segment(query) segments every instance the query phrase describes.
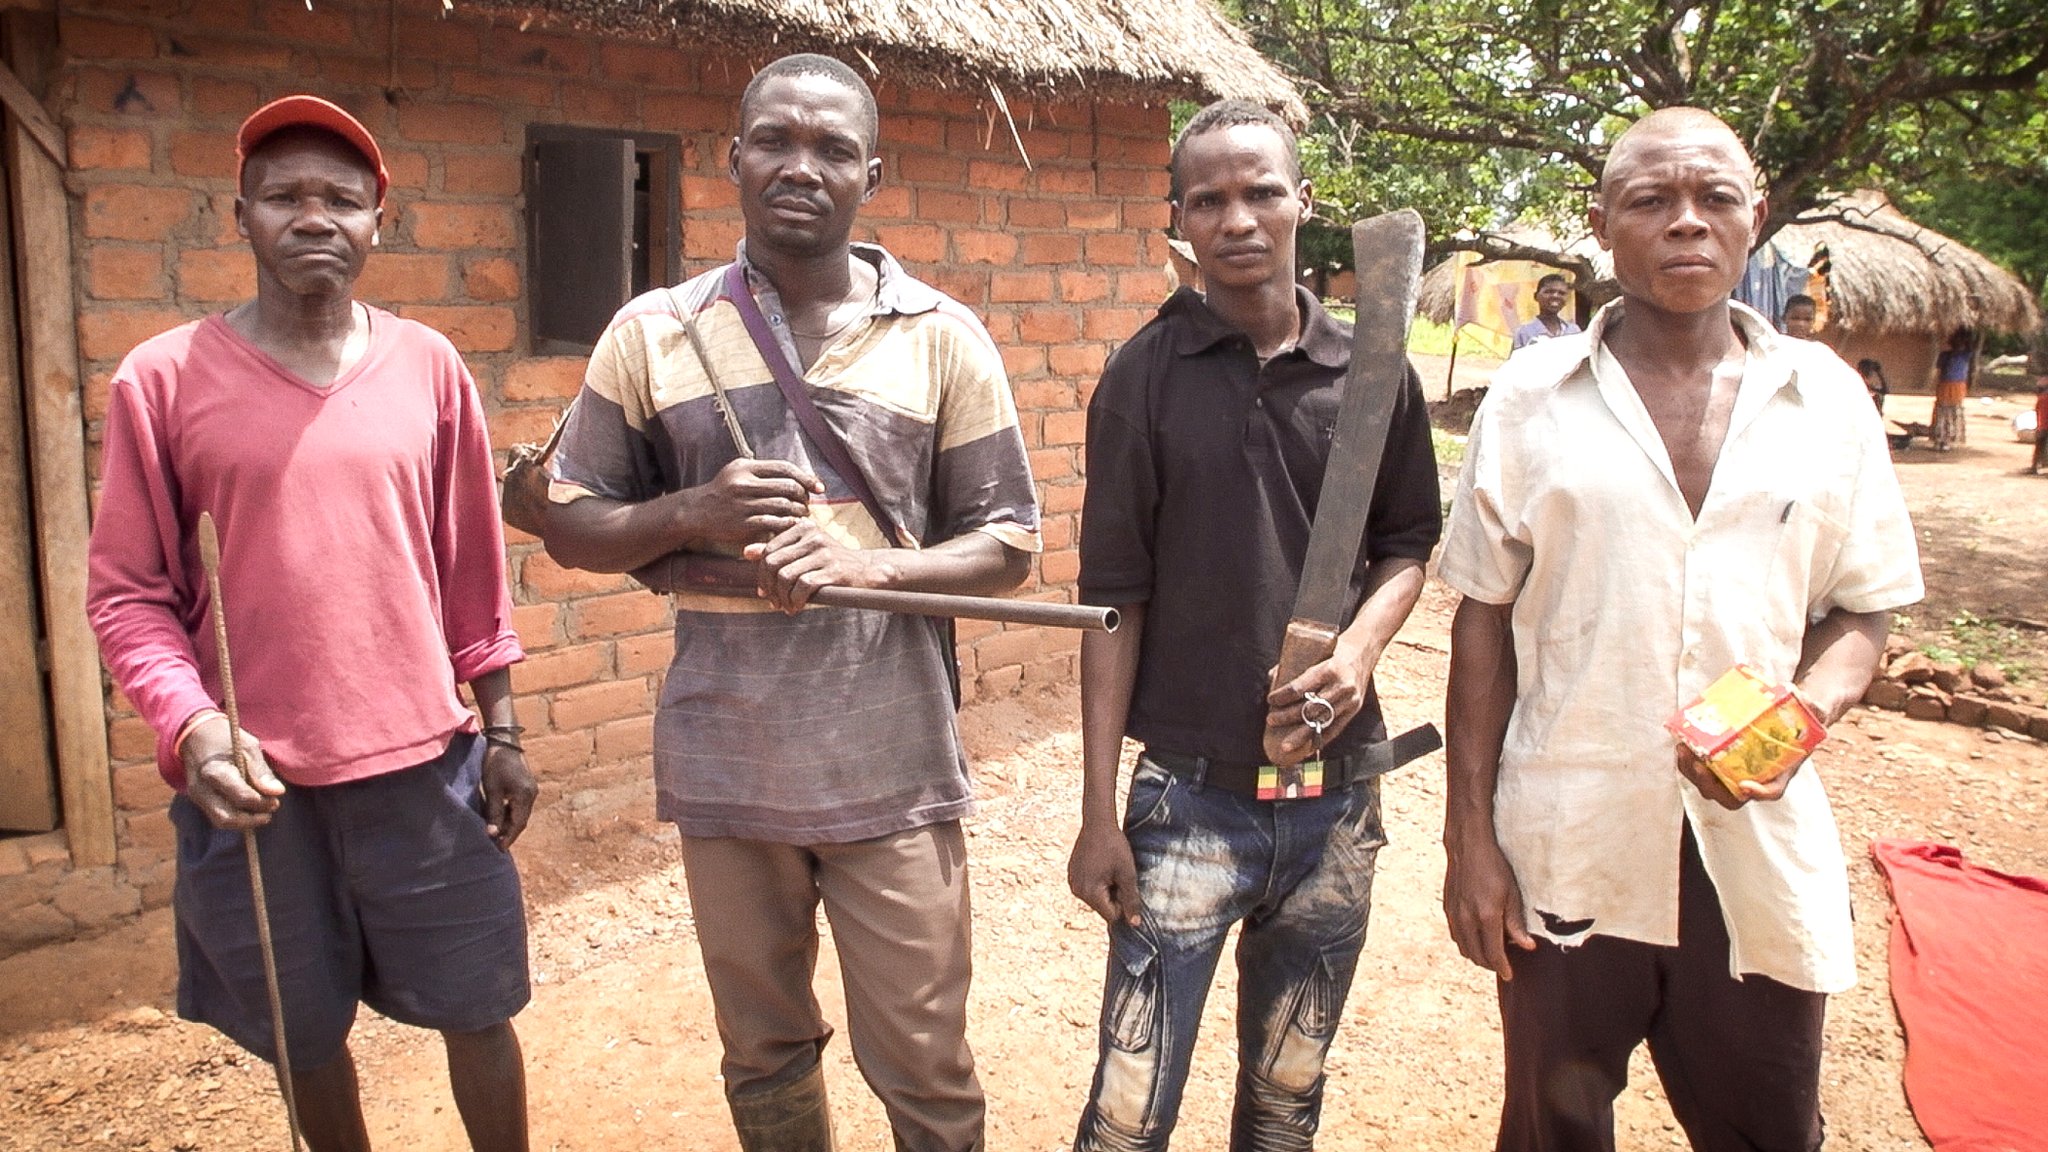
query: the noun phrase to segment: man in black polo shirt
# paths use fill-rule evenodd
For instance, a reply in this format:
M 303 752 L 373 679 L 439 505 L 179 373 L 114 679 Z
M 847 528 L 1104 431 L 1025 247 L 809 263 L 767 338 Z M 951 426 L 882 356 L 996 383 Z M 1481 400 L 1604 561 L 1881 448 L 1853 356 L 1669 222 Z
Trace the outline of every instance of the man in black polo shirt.
M 1240 1068 L 1231 1147 L 1309 1148 L 1320 1108 L 1324 1062 L 1362 945 L 1376 851 L 1383 841 L 1376 781 L 1328 788 L 1314 799 L 1258 800 L 1252 787 L 1267 727 L 1281 729 L 1295 759 L 1312 751 L 1299 704 L 1313 690 L 1336 710 L 1323 741 L 1329 779 L 1343 779 L 1348 756 L 1386 735 L 1371 681 L 1376 661 L 1414 604 L 1441 525 L 1438 486 L 1420 387 L 1412 372 L 1398 402 L 1354 581 L 1358 607 L 1332 658 L 1267 693 L 1301 571 L 1350 354 L 1351 333 L 1294 283 L 1296 230 L 1312 209 L 1291 130 L 1273 113 L 1231 100 L 1203 109 L 1173 147 L 1173 220 L 1194 251 L 1207 295 L 1183 287 L 1109 362 L 1090 406 L 1082 542 L 1081 598 L 1122 610 L 1122 629 L 1083 638 L 1084 821 L 1068 867 L 1071 889 L 1110 923 L 1110 956 L 1101 1023 L 1101 1056 L 1075 1150 L 1164 1148 L 1174 1126 L 1202 1005 L 1231 923 L 1245 921 L 1238 953 Z M 1124 735 L 1144 743 L 1121 827 L 1116 812 L 1117 764 Z

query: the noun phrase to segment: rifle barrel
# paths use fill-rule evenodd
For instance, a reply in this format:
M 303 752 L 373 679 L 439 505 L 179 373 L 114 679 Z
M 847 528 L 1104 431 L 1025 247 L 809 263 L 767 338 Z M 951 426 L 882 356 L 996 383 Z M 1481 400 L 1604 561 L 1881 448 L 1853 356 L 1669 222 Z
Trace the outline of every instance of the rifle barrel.
M 915 615 L 977 619 L 997 622 L 1114 632 L 1120 621 L 1115 608 L 1008 599 L 995 597 L 829 586 L 816 591 L 810 601 L 818 605 L 878 610 Z M 756 595 L 755 566 L 748 561 L 699 555 L 674 554 L 635 572 L 635 576 L 656 591 L 689 591 L 724 596 L 752 598 Z

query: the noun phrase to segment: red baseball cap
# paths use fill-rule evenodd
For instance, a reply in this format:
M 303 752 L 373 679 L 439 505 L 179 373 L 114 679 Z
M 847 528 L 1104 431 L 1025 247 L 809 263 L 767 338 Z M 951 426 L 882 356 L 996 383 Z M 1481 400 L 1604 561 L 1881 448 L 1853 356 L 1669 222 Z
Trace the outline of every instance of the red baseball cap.
M 390 180 L 378 145 L 363 124 L 336 104 L 316 96 L 300 94 L 283 97 L 261 107 L 244 121 L 237 133 L 238 185 L 247 159 L 263 140 L 283 129 L 304 126 L 327 130 L 340 136 L 360 153 L 375 171 L 376 197 L 379 207 L 383 204 Z

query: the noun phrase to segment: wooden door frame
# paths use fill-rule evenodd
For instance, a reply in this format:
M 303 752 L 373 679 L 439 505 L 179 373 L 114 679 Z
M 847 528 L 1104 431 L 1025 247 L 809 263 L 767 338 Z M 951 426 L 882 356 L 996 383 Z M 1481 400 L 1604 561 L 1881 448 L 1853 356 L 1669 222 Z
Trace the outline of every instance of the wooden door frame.
M 79 364 L 70 203 L 63 185 L 63 130 L 36 108 L 22 106 L 16 93 L 5 114 L 4 144 L 12 180 L 16 283 L 37 285 L 35 293 L 21 293 L 19 324 L 45 635 L 48 645 L 51 718 L 64 827 L 74 867 L 110 866 L 117 855 L 107 736 L 107 712 L 97 644 L 84 613 L 90 509 L 82 376 Z M 56 51 L 56 26 L 53 16 L 16 10 L 0 14 L 5 64 L 29 96 L 42 97 Z

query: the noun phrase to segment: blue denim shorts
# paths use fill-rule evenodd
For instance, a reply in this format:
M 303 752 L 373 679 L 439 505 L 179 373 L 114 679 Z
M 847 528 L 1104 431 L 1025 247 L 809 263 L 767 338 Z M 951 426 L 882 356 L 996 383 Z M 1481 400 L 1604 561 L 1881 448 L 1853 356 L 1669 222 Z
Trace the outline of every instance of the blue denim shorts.
M 337 785 L 289 788 L 272 819 L 257 835 L 294 1072 L 321 1067 L 340 1055 L 360 1002 L 401 1023 L 443 1031 L 472 1032 L 511 1019 L 529 1000 L 525 918 L 516 866 L 485 832 L 480 789 L 484 740 L 458 733 L 442 756 L 412 768 Z M 170 806 L 179 846 L 174 902 L 179 969 L 179 1015 L 215 1027 L 265 1061 L 276 1056 L 242 832 L 217 828 L 182 794 Z

